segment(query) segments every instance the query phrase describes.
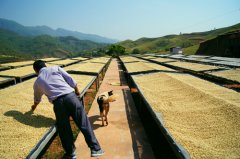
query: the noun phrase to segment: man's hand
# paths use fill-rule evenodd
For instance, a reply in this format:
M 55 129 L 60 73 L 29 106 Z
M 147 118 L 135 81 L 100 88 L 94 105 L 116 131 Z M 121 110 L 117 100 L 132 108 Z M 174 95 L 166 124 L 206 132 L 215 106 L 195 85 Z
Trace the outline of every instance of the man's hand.
M 36 109 L 36 105 L 32 105 L 31 108 L 32 112 L 33 111 Z
M 31 110 L 34 111 L 39 103 L 37 103 L 33 102 L 35 103 L 31 106 Z
M 80 93 L 78 88 L 76 84 L 76 87 L 74 88 L 75 90 L 75 94 L 78 96 L 80 96 Z
M 75 92 L 76 95 L 79 96 L 80 96 L 80 93 L 79 92 Z

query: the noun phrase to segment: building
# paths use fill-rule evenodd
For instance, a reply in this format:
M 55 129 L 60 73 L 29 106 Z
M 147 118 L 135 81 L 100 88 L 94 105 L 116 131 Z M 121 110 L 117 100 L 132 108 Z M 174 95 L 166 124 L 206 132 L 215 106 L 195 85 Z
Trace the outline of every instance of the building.
M 170 48 L 170 53 L 175 54 L 182 54 L 183 52 L 182 48 L 180 47 L 174 47 Z

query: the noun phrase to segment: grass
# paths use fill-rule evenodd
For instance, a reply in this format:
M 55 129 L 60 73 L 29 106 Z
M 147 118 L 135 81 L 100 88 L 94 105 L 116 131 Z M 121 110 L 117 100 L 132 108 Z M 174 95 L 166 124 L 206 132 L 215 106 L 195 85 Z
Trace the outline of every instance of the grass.
M 201 42 L 215 38 L 219 35 L 230 32 L 230 31 L 239 30 L 240 28 L 240 22 L 239 24 L 232 26 L 224 28 L 216 29 L 211 31 L 190 33 L 177 35 L 169 35 L 161 37 L 155 38 L 141 38 L 135 41 L 128 40 L 120 42 L 119 45 L 125 47 L 127 52 L 131 53 L 133 51 L 132 50 L 136 49 L 140 50 L 141 53 L 144 53 L 151 52 L 151 53 L 168 51 L 170 49 L 168 48 L 179 46 L 183 48 L 185 53 L 189 55 L 195 54 L 199 46 L 200 42 Z
M 186 55 L 194 55 L 198 49 L 199 48 L 199 44 L 189 47 L 183 49 L 183 53 Z

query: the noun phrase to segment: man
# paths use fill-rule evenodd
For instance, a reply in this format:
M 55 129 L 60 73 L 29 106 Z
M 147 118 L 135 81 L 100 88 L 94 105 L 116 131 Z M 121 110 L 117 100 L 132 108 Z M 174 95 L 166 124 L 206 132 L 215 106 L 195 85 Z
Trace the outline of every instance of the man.
M 41 98 L 44 93 L 47 96 L 50 102 L 53 103 L 56 120 L 57 129 L 64 149 L 66 153 L 63 157 L 68 158 L 76 159 L 75 148 L 72 131 L 70 126 L 69 117 L 71 116 L 76 124 L 79 128 L 83 134 L 86 142 L 91 151 L 91 156 L 94 157 L 100 156 L 104 154 L 104 152 L 101 148 L 96 138 L 91 126 L 88 118 L 84 110 L 82 102 L 77 98 L 80 94 L 76 81 L 65 71 L 60 67 L 56 66 L 50 67 L 46 67 L 45 63 L 41 60 L 38 60 L 33 63 L 33 68 L 38 76 L 35 82 L 33 87 L 34 91 L 34 103 L 32 106 L 32 111 L 34 111 L 39 103 L 41 102 Z

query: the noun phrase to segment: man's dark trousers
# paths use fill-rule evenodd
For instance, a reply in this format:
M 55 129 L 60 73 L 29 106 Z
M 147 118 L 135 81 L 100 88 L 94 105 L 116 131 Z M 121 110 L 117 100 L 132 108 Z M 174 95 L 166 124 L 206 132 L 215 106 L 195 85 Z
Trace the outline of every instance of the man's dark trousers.
M 91 150 L 97 150 L 101 149 L 93 131 L 91 125 L 87 116 L 84 110 L 83 103 L 78 98 L 74 92 L 71 93 L 63 96 L 62 96 L 53 101 L 54 106 L 54 110 L 56 118 L 57 129 L 62 143 L 62 145 L 67 154 L 71 154 L 73 153 L 75 149 L 72 131 L 70 124 L 69 117 L 71 116 L 80 130 L 83 134 L 85 138 L 85 140 L 88 146 Z

